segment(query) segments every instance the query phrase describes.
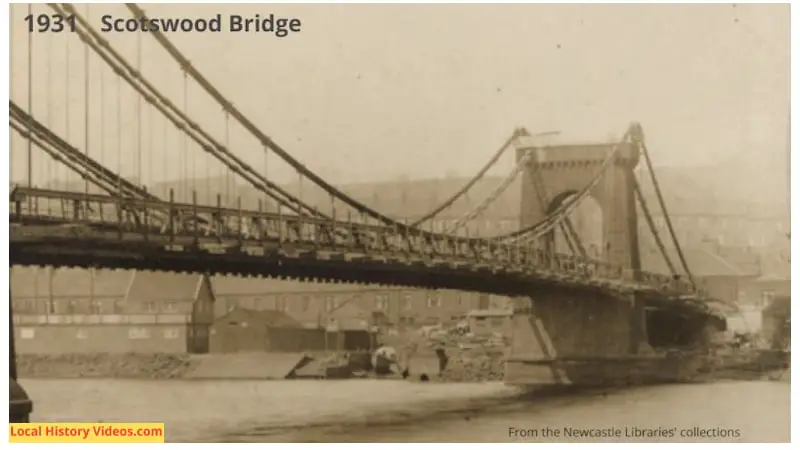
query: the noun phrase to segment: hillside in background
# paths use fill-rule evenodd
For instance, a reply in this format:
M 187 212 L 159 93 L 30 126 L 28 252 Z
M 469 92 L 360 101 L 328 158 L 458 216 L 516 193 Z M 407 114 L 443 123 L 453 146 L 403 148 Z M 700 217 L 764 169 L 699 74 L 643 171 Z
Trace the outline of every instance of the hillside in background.
M 656 173 L 671 215 L 732 215 L 787 220 L 789 216 L 789 175 L 788 162 L 779 154 L 770 158 L 749 159 L 733 158 L 711 166 L 683 167 L 658 167 Z M 451 176 L 439 179 L 417 180 L 409 177 L 392 181 L 339 185 L 340 189 L 369 206 L 387 214 L 400 218 L 413 218 L 424 214 L 456 192 L 467 182 L 468 178 Z M 224 178 L 212 178 L 189 181 L 176 181 L 156 184 L 148 190 L 167 200 L 170 187 L 175 190 L 176 201 L 191 202 L 191 190 L 196 190 L 199 204 L 216 204 L 216 193 L 221 193 L 226 204 Z M 461 199 L 446 212 L 448 216 L 461 216 L 489 196 L 502 181 L 501 176 L 487 176 L 474 186 L 465 198 Z M 520 187 L 518 179 L 486 212 L 487 217 L 516 220 L 520 209 Z M 287 191 L 328 213 L 332 210 L 330 196 L 307 182 L 301 187 L 296 183 L 284 186 Z M 228 204 L 235 205 L 235 196 L 240 195 L 245 208 L 258 208 L 259 199 L 266 202 L 265 196 L 254 189 L 240 183 L 227 189 Z M 640 184 L 649 201 L 656 201 L 651 183 L 642 166 L 639 171 Z M 55 181 L 50 184 L 50 188 L 84 191 L 83 181 L 74 180 L 69 182 Z M 98 189 L 90 188 L 91 193 Z

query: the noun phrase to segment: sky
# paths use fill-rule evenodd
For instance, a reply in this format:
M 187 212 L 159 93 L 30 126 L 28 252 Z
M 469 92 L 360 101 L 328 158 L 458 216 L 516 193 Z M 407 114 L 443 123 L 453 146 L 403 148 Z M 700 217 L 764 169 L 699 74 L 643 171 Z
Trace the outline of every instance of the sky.
M 167 35 L 203 74 L 263 131 L 312 170 L 335 183 L 473 175 L 519 125 L 534 131 L 560 130 L 566 139 L 601 140 L 621 136 L 630 122 L 641 122 L 656 165 L 706 165 L 730 159 L 747 161 L 774 160 L 780 169 L 786 156 L 789 101 L 789 5 L 247 5 L 143 5 L 151 17 L 198 18 L 231 14 L 292 17 L 302 21 L 301 31 L 280 39 L 269 33 L 171 33 Z M 27 5 L 12 6 L 12 99 L 27 110 L 30 85 L 33 116 L 114 170 L 152 182 L 188 176 L 216 176 L 223 171 L 194 145 L 185 143 L 152 108 L 142 107 L 126 85 L 121 88 L 96 55 L 89 55 L 89 96 L 86 91 L 85 51 L 74 34 L 35 34 L 31 52 L 23 19 Z M 131 63 L 140 62 L 143 74 L 221 142 L 228 142 L 235 153 L 279 182 L 295 181 L 294 174 L 273 155 L 264 158 L 262 148 L 193 82 L 187 82 L 165 51 L 148 34 L 110 33 L 105 36 Z M 12 139 L 12 176 L 17 179 L 25 177 L 27 148 L 20 138 Z M 97 28 L 102 14 L 130 17 L 123 5 L 90 5 L 87 18 Z M 62 174 L 36 152 L 34 177 L 38 180 Z M 509 155 L 492 171 L 496 174 L 506 173 L 513 164 Z M 46 5 L 34 5 L 34 12 L 46 12 Z

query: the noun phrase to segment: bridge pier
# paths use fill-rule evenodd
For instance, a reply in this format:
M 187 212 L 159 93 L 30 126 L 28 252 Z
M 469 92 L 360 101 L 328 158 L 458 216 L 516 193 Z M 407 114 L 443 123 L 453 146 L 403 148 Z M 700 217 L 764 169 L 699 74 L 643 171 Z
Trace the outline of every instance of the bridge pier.
M 641 376 L 638 366 L 653 360 L 654 352 L 648 343 L 645 301 L 634 294 L 621 293 L 617 294 L 583 292 L 554 287 L 537 290 L 529 298 L 516 300 L 511 350 L 506 365 L 506 382 L 510 384 L 533 386 L 562 385 L 607 385 L 630 381 Z
M 629 294 L 631 297 L 631 307 L 629 315 L 630 321 L 629 325 L 630 329 L 630 342 L 629 353 L 634 354 L 651 353 L 652 349 L 648 343 L 647 319 L 646 314 L 645 301 L 634 294 Z

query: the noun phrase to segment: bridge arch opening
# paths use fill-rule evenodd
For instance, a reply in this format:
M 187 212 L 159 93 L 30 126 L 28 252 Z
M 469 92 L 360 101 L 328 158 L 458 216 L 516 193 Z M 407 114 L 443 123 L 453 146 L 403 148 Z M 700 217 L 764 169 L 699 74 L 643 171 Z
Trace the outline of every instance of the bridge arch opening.
M 602 259 L 605 244 L 604 233 L 604 212 L 602 206 L 592 195 L 588 195 L 575 207 L 567 217 L 568 221 L 564 221 L 564 226 L 557 226 L 554 231 L 552 237 L 553 248 L 555 252 L 562 254 L 571 254 L 576 246 L 575 239 L 577 239 L 589 258 L 598 260 Z M 547 207 L 547 215 L 554 213 L 562 205 L 571 201 L 578 195 L 578 191 L 570 190 L 556 195 Z

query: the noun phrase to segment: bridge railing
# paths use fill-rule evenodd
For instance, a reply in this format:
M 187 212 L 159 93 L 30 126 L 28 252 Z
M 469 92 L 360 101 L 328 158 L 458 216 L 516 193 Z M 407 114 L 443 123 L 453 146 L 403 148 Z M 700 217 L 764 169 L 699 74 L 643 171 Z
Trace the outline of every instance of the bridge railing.
M 639 274 L 643 283 L 655 287 L 659 287 L 665 290 L 679 292 L 684 292 L 686 293 L 695 291 L 695 290 L 690 282 L 684 278 L 649 272 L 643 271 Z
M 615 280 L 624 281 L 627 275 L 620 267 L 597 261 L 578 258 L 572 255 L 550 254 L 530 244 L 505 244 L 490 240 L 446 235 L 420 234 L 385 226 L 299 216 L 270 212 L 183 203 L 121 198 L 103 195 L 17 187 L 13 192 L 10 201 L 11 222 L 19 224 L 61 224 L 108 230 L 113 229 L 116 234 L 132 233 L 142 235 L 147 239 L 160 239 L 169 244 L 179 238 L 202 239 L 211 238 L 219 242 L 230 241 L 260 245 L 271 243 L 280 246 L 304 245 L 312 249 L 372 253 L 416 259 L 433 259 L 456 264 L 482 265 L 493 268 L 553 276 L 578 281 Z M 659 289 L 684 289 L 680 282 L 657 274 L 644 273 L 640 282 Z

